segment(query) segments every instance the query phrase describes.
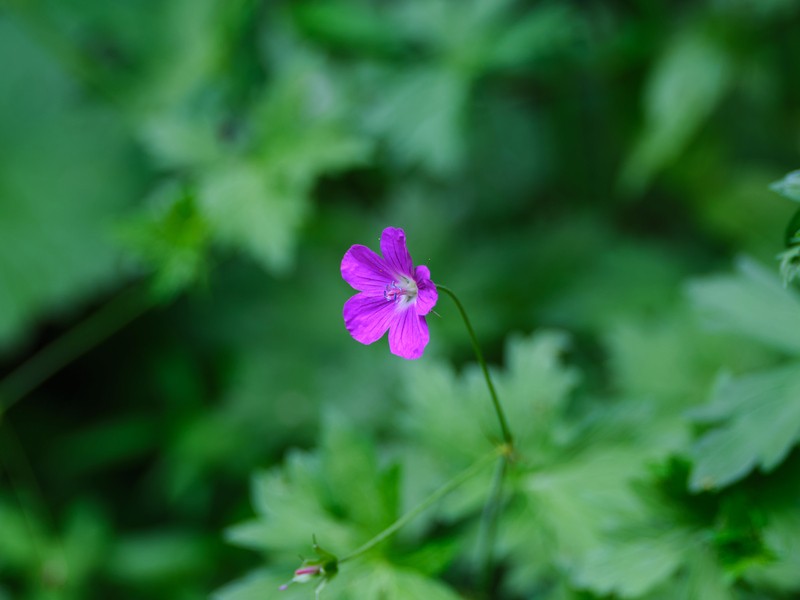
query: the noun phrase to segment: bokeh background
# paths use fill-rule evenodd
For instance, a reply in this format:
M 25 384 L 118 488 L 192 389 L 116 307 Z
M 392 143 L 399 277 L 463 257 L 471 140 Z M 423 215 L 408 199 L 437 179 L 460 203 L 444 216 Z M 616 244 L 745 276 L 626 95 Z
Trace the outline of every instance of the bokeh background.
M 731 361 L 740 369 L 774 362 L 786 353 L 725 344 L 687 353 L 703 330 L 690 313 L 686 281 L 731 269 L 736 256 L 747 255 L 772 277 L 794 206 L 768 187 L 800 164 L 800 8 L 794 0 L 633 1 L 380 0 L 2 0 L 0 15 L 0 365 L 0 598 L 201 598 L 262 564 L 259 555 L 226 542 L 225 528 L 251 517 L 251 473 L 280 464 L 288 448 L 315 448 L 324 416 L 333 413 L 379 440 L 391 439 L 402 411 L 404 383 L 417 367 L 389 354 L 385 340 L 367 348 L 352 341 L 343 326 L 340 308 L 352 291 L 340 278 L 339 262 L 350 244 L 376 245 L 384 226 L 404 227 L 413 259 L 430 267 L 434 280 L 459 291 L 491 362 L 504 362 L 507 336 L 556 327 L 572 339 L 566 360 L 584 371 L 583 388 L 596 396 L 626 388 L 675 401 L 676 411 L 708 400 L 713 379 Z M 424 359 L 462 365 L 471 360 L 469 341 L 452 306 L 443 301 L 430 321 L 432 338 Z

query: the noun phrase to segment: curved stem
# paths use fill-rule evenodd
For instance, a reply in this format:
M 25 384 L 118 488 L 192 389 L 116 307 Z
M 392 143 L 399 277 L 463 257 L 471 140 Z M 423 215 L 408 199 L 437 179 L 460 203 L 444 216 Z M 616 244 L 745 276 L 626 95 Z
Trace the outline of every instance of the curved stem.
M 367 542 L 338 561 L 339 564 L 351 560 L 373 548 L 395 533 L 443 497 L 482 470 L 488 463 L 497 458 L 498 454 L 502 454 L 502 448 L 494 451 L 478 460 L 469 467 L 441 486 L 414 508 Z
M 501 428 L 503 439 L 509 450 L 513 447 L 513 439 L 506 418 L 499 400 L 487 366 L 479 345 L 474 331 L 464 308 L 460 301 L 453 291 L 442 285 L 436 284 L 437 290 L 442 291 L 449 295 L 455 303 L 463 319 L 471 340 L 472 345 L 477 359 L 482 369 Z

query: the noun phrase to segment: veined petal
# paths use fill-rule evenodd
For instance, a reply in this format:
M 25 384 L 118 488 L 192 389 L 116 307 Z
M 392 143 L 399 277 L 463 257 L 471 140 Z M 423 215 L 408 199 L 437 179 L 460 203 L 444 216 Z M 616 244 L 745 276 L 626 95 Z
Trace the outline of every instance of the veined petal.
M 389 345 L 392 353 L 406 359 L 416 359 L 421 357 L 429 341 L 429 331 L 425 318 L 416 314 L 415 310 L 408 310 L 397 313 L 397 318 L 392 321 L 389 333 Z
M 344 304 L 343 315 L 346 327 L 353 338 L 364 344 L 371 344 L 381 338 L 390 326 L 398 318 L 396 303 L 386 301 L 382 296 L 374 297 L 361 293 L 352 297 Z
M 386 287 L 393 279 L 386 261 L 366 246 L 360 245 L 353 245 L 343 257 L 340 268 L 343 279 L 358 291 L 367 292 L 371 295 L 382 295 Z
M 412 259 L 407 249 L 404 229 L 388 227 L 382 232 L 380 244 L 382 254 L 387 264 L 396 274 L 411 277 L 414 272 Z
M 426 315 L 431 311 L 438 301 L 438 292 L 434 283 L 428 278 L 423 279 L 417 279 L 418 292 L 416 300 L 416 313 L 421 316 Z M 426 267 L 417 266 L 417 275 L 423 267 L 427 271 Z

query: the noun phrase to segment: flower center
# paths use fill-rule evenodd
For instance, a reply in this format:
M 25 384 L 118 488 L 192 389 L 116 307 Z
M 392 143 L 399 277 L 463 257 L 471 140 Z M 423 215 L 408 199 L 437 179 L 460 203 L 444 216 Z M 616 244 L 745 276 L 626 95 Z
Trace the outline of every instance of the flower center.
M 397 302 L 410 303 L 416 299 L 418 292 L 418 288 L 416 283 L 413 279 L 401 276 L 398 281 L 393 281 L 385 287 L 384 294 L 384 298 L 389 302 L 399 303 Z

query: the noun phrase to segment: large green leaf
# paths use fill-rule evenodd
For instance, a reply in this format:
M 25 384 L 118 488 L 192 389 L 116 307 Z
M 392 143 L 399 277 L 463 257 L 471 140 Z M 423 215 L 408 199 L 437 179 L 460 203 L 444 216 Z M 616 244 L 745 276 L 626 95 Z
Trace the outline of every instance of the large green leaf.
M 691 541 L 686 531 L 677 529 L 669 533 L 661 531 L 638 537 L 630 537 L 619 540 L 608 540 L 605 544 L 593 551 L 580 567 L 575 578 L 577 585 L 603 595 L 613 594 L 623 598 L 634 598 L 643 596 L 675 573 L 684 561 L 686 551 Z
M 695 445 L 692 454 L 694 461 L 690 483 L 690 488 L 696 491 L 723 487 L 742 478 L 757 466 L 763 471 L 771 471 L 784 459 L 800 436 L 800 403 L 796 401 L 800 394 L 800 365 L 794 364 L 786 367 L 735 377 L 726 376 L 719 381 L 709 406 L 697 413 L 697 418 L 720 423 L 702 436 Z
M 111 230 L 137 192 L 139 172 L 133 165 L 130 142 L 113 113 L 82 98 L 80 86 L 11 21 L 4 19 L 0 21 L 0 54 L 9 57 L 0 73 L 0 86 L 4 91 L 0 100 L 0 135 L 4 146 L 3 159 L 0 163 L 0 237 L 3 241 L 3 250 L 0 254 L 0 345 L 7 344 L 37 317 L 66 307 L 112 285 L 120 278 L 119 254 Z
M 689 297 L 701 315 L 709 325 L 722 330 L 736 333 L 780 351 L 795 355 L 800 354 L 800 299 L 795 291 L 785 288 L 775 274 L 749 259 L 743 258 L 737 262 L 737 272 L 732 275 L 715 276 L 695 281 L 688 286 Z
M 397 468 L 379 466 L 372 443 L 334 417 L 327 421 L 321 447 L 317 454 L 297 453 L 288 458 L 284 466 L 256 478 L 254 486 L 254 503 L 258 516 L 256 520 L 229 529 L 229 539 L 236 543 L 264 551 L 274 559 L 276 565 L 269 572 L 235 583 L 219 593 L 218 598 L 231 599 L 248 598 L 258 590 L 273 588 L 291 578 L 293 559 L 299 554 L 309 554 L 312 539 L 318 540 L 320 545 L 341 557 L 383 530 L 399 515 L 398 499 L 399 481 Z M 339 573 L 324 592 L 332 598 L 405 598 L 418 597 L 447 599 L 456 597 L 447 587 L 424 574 L 432 572 L 428 564 L 417 570 L 389 562 L 396 554 L 388 551 L 392 542 L 388 541 L 364 556 L 342 565 Z M 304 586 L 294 585 L 288 597 L 298 597 Z M 285 567 L 284 581 L 278 583 L 273 575 Z M 406 565 L 418 560 L 413 552 Z M 437 560 L 439 570 L 446 565 Z

